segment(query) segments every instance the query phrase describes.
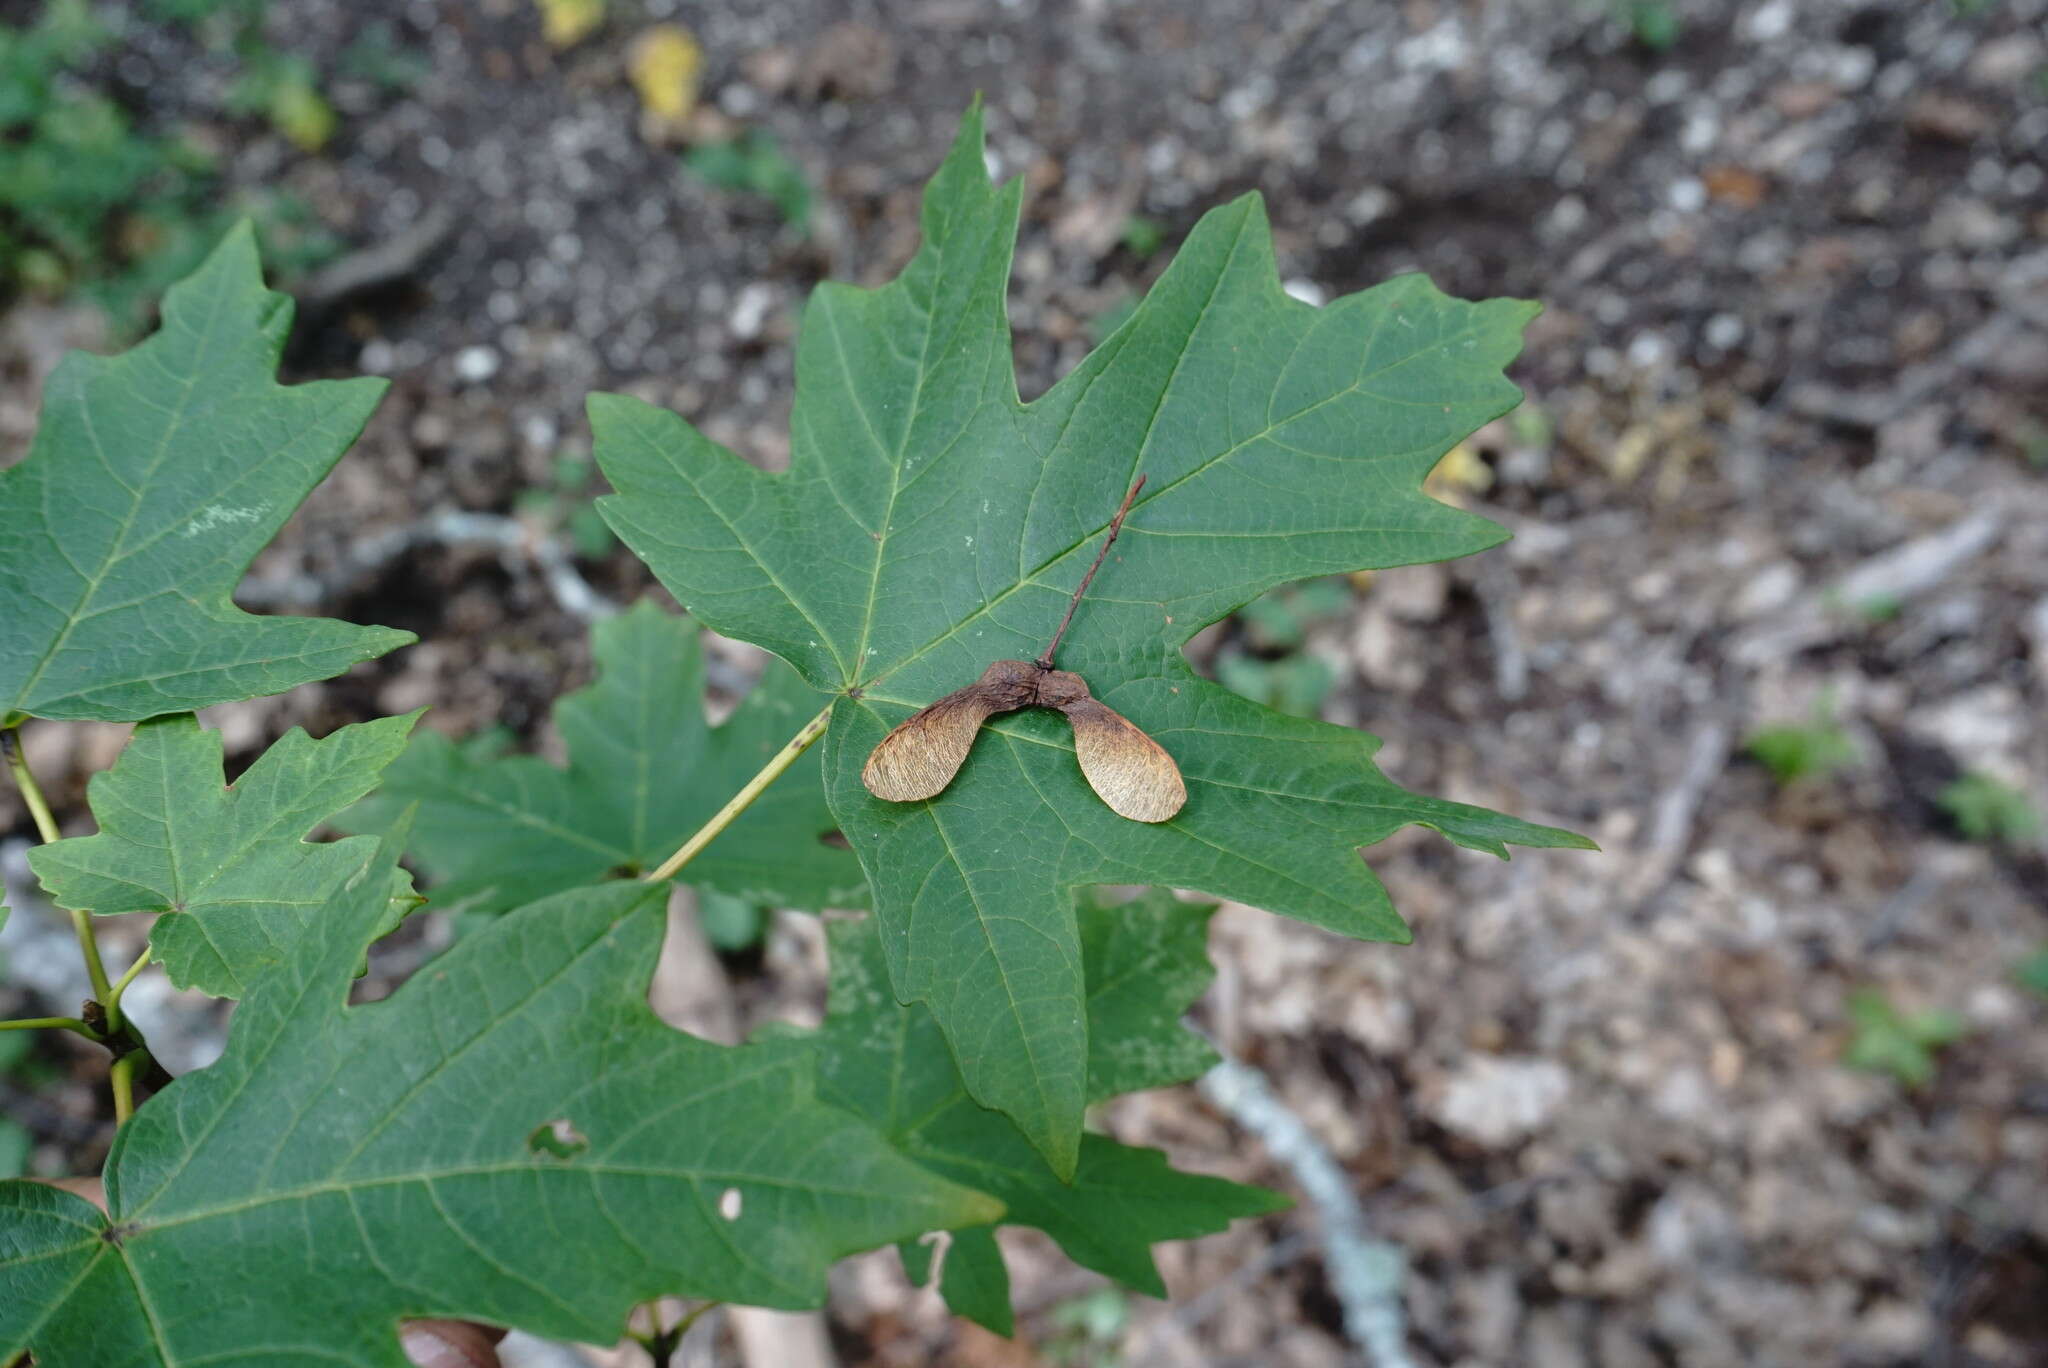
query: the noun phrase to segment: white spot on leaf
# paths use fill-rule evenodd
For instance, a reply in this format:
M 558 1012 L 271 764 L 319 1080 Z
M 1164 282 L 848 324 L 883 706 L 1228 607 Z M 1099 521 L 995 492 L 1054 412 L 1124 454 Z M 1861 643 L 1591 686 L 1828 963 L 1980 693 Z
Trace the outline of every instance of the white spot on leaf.
M 261 508 L 212 505 L 204 509 L 182 529 L 181 535 L 186 538 L 193 538 L 221 528 L 255 522 L 264 514 Z
M 728 1187 L 720 1196 L 718 1207 L 721 1217 L 729 1222 L 737 1220 L 741 1215 L 743 1200 L 741 1191 L 736 1187 Z

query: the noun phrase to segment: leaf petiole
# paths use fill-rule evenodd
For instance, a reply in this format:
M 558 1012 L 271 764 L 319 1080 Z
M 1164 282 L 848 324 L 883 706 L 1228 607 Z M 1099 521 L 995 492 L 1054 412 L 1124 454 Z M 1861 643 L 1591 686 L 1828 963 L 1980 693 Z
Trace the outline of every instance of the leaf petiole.
M 32 1029 L 63 1029 L 79 1034 L 96 1043 L 103 1043 L 106 1037 L 82 1019 L 71 1017 L 42 1017 L 20 1019 L 0 1020 L 0 1031 Z
M 134 1112 L 133 1085 L 135 1075 L 150 1063 L 150 1055 L 146 1049 L 135 1049 L 115 1060 L 110 1069 L 110 1084 L 112 1089 L 117 1127 L 127 1122 Z
M 30 812 L 40 838 L 46 844 L 58 842 L 61 835 L 45 796 L 30 771 L 16 729 L 0 730 L 0 753 L 4 753 L 7 766 Z M 88 972 L 95 999 L 105 1004 L 111 990 L 96 939 L 92 931 L 88 913 L 73 909 L 69 914 Z
M 824 733 L 829 723 L 832 708 L 830 703 L 796 733 L 766 765 L 672 855 L 643 879 L 647 882 L 662 882 L 672 877 L 693 859 L 735 820 Z
M 106 997 L 101 1000 L 107 1013 L 109 1034 L 118 1034 L 123 1030 L 125 1023 L 121 1008 L 121 999 L 127 988 L 151 961 L 151 947 L 146 945 L 135 960 L 112 985 Z
M 60 833 L 48 803 L 28 767 L 14 723 L 6 728 L 0 728 L 0 754 L 4 754 L 7 766 L 27 806 L 40 838 L 44 843 L 52 843 L 60 839 Z

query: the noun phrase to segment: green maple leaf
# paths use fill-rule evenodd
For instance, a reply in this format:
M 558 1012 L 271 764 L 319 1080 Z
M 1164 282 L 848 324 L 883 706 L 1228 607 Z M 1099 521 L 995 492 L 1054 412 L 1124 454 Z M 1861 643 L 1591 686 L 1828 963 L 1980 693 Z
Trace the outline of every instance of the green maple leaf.
M 0 1182 L 0 1362 L 31 1349 L 44 1364 L 105 1368 L 211 1362 L 399 1367 L 398 1318 L 424 1315 L 469 1318 L 575 1341 L 611 1342 L 633 1303 L 668 1293 L 782 1307 L 819 1305 L 833 1259 L 930 1229 L 991 1219 L 997 1204 L 919 1169 L 814 1093 L 815 1058 L 802 1042 L 722 1048 L 667 1028 L 644 1000 L 665 927 L 662 889 L 622 884 L 568 893 L 508 915 L 463 941 L 383 1003 L 347 1008 L 349 981 L 384 911 L 389 849 L 307 926 L 289 959 L 257 982 L 236 1012 L 224 1058 L 154 1096 L 120 1132 L 106 1166 L 108 1214 L 43 1184 Z
M 318 742 L 296 727 L 265 751 L 232 786 L 224 782 L 222 737 L 185 712 L 141 723 L 113 768 L 92 778 L 89 801 L 102 830 L 96 835 L 57 841 L 30 851 L 31 868 L 59 906 L 99 914 L 162 913 L 149 934 L 155 955 L 174 984 L 223 997 L 241 997 L 257 974 L 288 954 L 291 943 L 375 849 L 375 840 L 356 838 L 325 844 L 307 843 L 305 835 L 374 786 L 381 771 L 399 755 L 419 712 L 339 729 Z
M 421 734 L 387 772 L 379 792 L 340 819 L 348 830 L 378 830 L 415 804 L 412 854 L 441 880 L 435 898 L 481 911 L 500 910 L 617 874 L 653 869 L 720 808 L 819 708 L 812 692 L 778 661 L 721 727 L 711 728 L 703 715 L 703 674 L 697 626 L 644 602 L 594 628 L 598 681 L 558 702 L 554 717 L 569 750 L 566 770 L 531 756 L 495 757 L 462 748 L 436 733 Z M 865 906 L 867 897 L 858 861 L 847 851 L 821 840 L 837 828 L 821 792 L 817 756 L 807 754 L 689 866 L 689 881 L 762 904 L 806 908 Z
M 1272 1212 L 1286 1204 L 1277 1194 L 1171 1168 L 1162 1154 L 1086 1133 L 1071 1183 L 1062 1180 L 1012 1121 L 972 1100 L 930 1011 L 898 1003 L 889 987 L 880 934 L 873 919 L 830 924 L 832 979 L 827 1021 L 817 1034 L 822 1097 L 863 1116 L 919 1165 L 1002 1200 L 1006 1222 L 1045 1230 L 1077 1262 L 1153 1296 L 1166 1295 L 1150 1250 L 1154 1243 L 1220 1231 L 1233 1219 Z M 1203 944 L 1213 905 L 1188 905 L 1156 891 L 1114 908 L 1083 900 L 1080 911 L 1091 1041 L 1088 1100 L 1095 1103 L 1122 1092 L 1182 1082 L 1205 1069 L 1216 1056 L 1179 1021 L 1212 977 Z M 986 1228 L 956 1231 L 941 1277 L 941 1291 L 956 1312 L 1009 1334 L 1008 1282 L 996 1245 Z M 905 1246 L 906 1268 L 922 1282 L 920 1248 Z
M 1505 856 L 1507 844 L 1587 847 L 1580 836 L 1400 789 L 1374 767 L 1375 737 L 1261 708 L 1193 674 L 1181 650 L 1197 630 L 1283 581 L 1465 555 L 1503 540 L 1501 528 L 1422 495 L 1421 480 L 1448 447 L 1519 400 L 1502 373 L 1535 306 L 1513 300 L 1466 304 L 1409 275 L 1316 310 L 1281 292 L 1260 201 L 1250 195 L 1205 216 L 1146 300 L 1073 374 L 1028 406 L 1017 399 L 1004 300 L 1022 182 L 990 185 L 976 110 L 925 197 L 923 247 L 898 281 L 876 291 L 822 285 L 803 317 L 789 471 L 767 474 L 707 440 L 676 415 L 622 396 L 592 397 L 597 459 L 618 492 L 599 503 L 612 527 L 702 622 L 778 653 L 836 701 L 822 757 L 830 804 L 869 877 L 896 994 L 934 1009 L 977 1100 L 1010 1113 L 1064 1175 L 1077 1163 L 1088 1044 L 1071 887 L 1108 883 L 1173 884 L 1252 903 L 1361 939 L 1406 940 L 1408 932 L 1356 850 L 1412 822 L 1433 827 L 1459 844 Z M 877 801 L 858 778 L 865 756 L 892 726 L 1005 658 L 1032 659 L 1047 643 L 1126 489 L 1141 472 L 1149 481 L 1061 649 L 1060 662 L 1177 759 L 1189 796 L 1174 819 L 1152 826 L 1117 818 L 1080 778 L 1066 721 L 1039 709 L 1010 714 L 987 727 L 951 787 L 932 801 Z
M 160 331 L 127 353 L 108 358 L 73 352 L 46 383 L 40 424 L 27 459 L 0 474 L 0 668 L 0 725 L 12 716 L 128 721 L 276 692 L 332 675 L 415 640 L 410 633 L 323 619 L 251 616 L 229 600 L 242 572 L 358 435 L 386 386 L 375 378 L 280 387 L 273 377 L 293 316 L 289 297 L 264 290 L 252 232 L 246 223 L 232 231 L 195 274 L 167 292 Z

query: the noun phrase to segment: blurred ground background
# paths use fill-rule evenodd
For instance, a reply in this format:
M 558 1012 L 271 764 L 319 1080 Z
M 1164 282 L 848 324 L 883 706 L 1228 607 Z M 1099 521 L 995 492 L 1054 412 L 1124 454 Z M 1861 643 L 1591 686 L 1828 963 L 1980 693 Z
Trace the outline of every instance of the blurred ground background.
M 1204 209 L 1249 189 L 1265 195 L 1289 289 L 1318 301 L 1418 268 L 1455 293 L 1543 299 L 1518 376 L 1530 402 L 1445 463 L 1439 491 L 1516 529 L 1516 542 L 1483 558 L 1282 592 L 1200 639 L 1198 663 L 1238 689 L 1386 736 L 1385 767 L 1403 783 L 1590 831 L 1604 855 L 1530 854 L 1502 866 L 1413 831 L 1371 854 L 1418 933 L 1413 948 L 1350 945 L 1244 907 L 1219 914 L 1205 1027 L 1261 1071 L 1341 1163 L 1374 1233 L 1405 1249 L 1412 1356 L 1427 1365 L 2048 1364 L 2048 726 L 2048 5 L 2042 0 L 1408 0 L 1398 3 L 549 0 L 164 0 L 0 4 L 1 464 L 25 450 L 42 378 L 66 345 L 113 346 L 147 325 L 152 299 L 236 213 L 257 216 L 280 281 L 303 300 L 288 375 L 388 374 L 394 387 L 366 436 L 254 570 L 242 602 L 411 628 L 423 643 L 333 682 L 213 715 L 243 762 L 278 734 L 434 704 L 428 724 L 459 733 L 499 724 L 547 746 L 546 705 L 588 677 L 584 588 L 623 602 L 651 585 L 594 521 L 583 395 L 616 388 L 668 405 L 763 465 L 786 460 L 794 323 L 816 280 L 884 281 L 915 249 L 915 198 L 976 90 L 989 104 L 991 164 L 1029 183 L 1011 310 L 1023 387 L 1037 394 L 1118 321 Z M 1163 1255 L 1172 1304 L 1123 1298 L 1026 1241 L 1011 1248 L 1025 1320 L 1014 1345 L 949 1322 L 882 1257 L 844 1270 L 830 1321 L 847 1365 L 1333 1365 L 1361 1361 L 1345 1335 L 1314 1203 Z M 4 1160 L 42 1172 L 96 1167 L 107 1137 L 97 1059 L 8 1037 Z M 1121 1102 L 1103 1124 L 1194 1166 L 1299 1190 L 1262 1147 L 1192 1089 Z M 816 1009 L 816 937 L 791 918 L 725 960 L 742 1015 Z M 73 830 L 123 728 L 30 726 L 30 752 Z M 12 793 L 0 793 L 0 833 L 28 834 Z

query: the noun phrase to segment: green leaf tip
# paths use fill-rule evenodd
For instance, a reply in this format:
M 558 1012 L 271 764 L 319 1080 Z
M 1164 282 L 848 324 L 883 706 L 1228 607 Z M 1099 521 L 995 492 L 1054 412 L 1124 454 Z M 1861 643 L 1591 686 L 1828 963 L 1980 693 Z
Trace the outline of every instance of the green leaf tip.
M 10 625 L 0 644 L 0 713 L 69 720 L 131 721 L 268 694 L 333 675 L 415 640 L 411 633 L 313 618 L 253 616 L 235 607 L 230 596 L 242 572 L 357 437 L 386 387 L 381 379 L 322 381 L 284 387 L 274 377 L 293 315 L 290 297 L 264 289 L 252 228 L 245 223 L 230 231 L 195 272 L 166 293 L 159 331 L 125 353 L 109 357 L 70 353 L 46 382 L 38 428 L 27 457 L 0 476 L 0 614 Z
M 898 1003 L 889 985 L 881 928 L 871 919 L 827 923 L 832 975 L 826 1023 L 814 1036 L 823 1097 L 867 1119 L 901 1152 L 927 1169 L 989 1192 L 1006 1207 L 1000 1222 L 1043 1229 L 1075 1261 L 1151 1296 L 1165 1295 L 1151 1246 L 1223 1230 L 1232 1220 L 1266 1214 L 1288 1204 L 1281 1195 L 1171 1168 L 1158 1150 L 1125 1146 L 1093 1133 L 1080 1137 L 1074 1170 L 1063 1174 L 1011 1120 L 974 1102 L 933 1015 L 923 1006 Z M 1078 906 L 1087 988 L 1085 1008 L 1097 1052 L 1090 1062 L 1087 1101 L 1192 1079 L 1214 1061 L 1213 1051 L 1182 1024 L 1182 1016 L 1212 977 L 1204 943 L 1214 904 L 1183 903 L 1160 889 L 1115 906 L 1089 896 Z M 990 1230 L 956 1227 L 940 1276 L 940 1291 L 953 1310 L 1003 1334 L 1009 1322 L 1008 1280 Z M 913 1279 L 929 1274 L 929 1249 L 899 1248 Z
M 1586 844 L 1566 833 L 1404 791 L 1372 765 L 1373 737 L 1263 708 L 1195 675 L 1182 652 L 1192 634 L 1276 586 L 1305 578 L 1457 557 L 1499 544 L 1504 528 L 1424 494 L 1423 481 L 1447 450 L 1522 398 L 1505 374 L 1535 307 L 1524 300 L 1458 301 L 1415 274 L 1313 308 L 1284 294 L 1263 204 L 1251 194 L 1206 213 L 1128 321 L 1039 399 L 1019 402 L 1005 305 L 1022 183 L 992 184 L 973 107 L 922 200 L 922 245 L 897 279 L 877 289 L 822 284 L 802 314 L 788 470 L 759 471 L 667 411 L 629 399 L 592 403 L 596 458 L 616 491 L 599 502 L 606 521 L 705 626 L 765 646 L 836 703 L 821 749 L 825 793 L 870 882 L 893 992 L 934 1012 L 976 1101 L 1007 1113 L 1064 1177 L 1076 1172 L 1090 1052 L 1073 890 L 1102 883 L 1193 887 L 1364 939 L 1402 941 L 1410 934 L 1357 850 L 1415 822 L 1477 849 Z M 936 799 L 883 803 L 859 781 L 863 762 L 894 725 L 1005 659 L 1033 660 L 1044 647 L 1136 476 L 1148 481 L 1059 650 L 1059 663 L 1169 753 L 1185 778 L 1189 799 L 1174 819 L 1152 825 L 1119 819 L 1084 784 L 1064 721 L 1032 708 L 990 720 L 951 783 Z

